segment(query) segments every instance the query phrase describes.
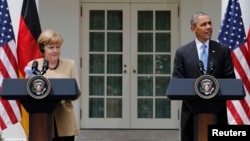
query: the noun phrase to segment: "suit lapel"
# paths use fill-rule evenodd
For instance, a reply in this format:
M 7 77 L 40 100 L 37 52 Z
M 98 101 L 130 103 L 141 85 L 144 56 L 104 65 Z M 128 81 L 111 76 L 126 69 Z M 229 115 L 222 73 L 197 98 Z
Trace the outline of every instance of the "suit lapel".
M 190 49 L 189 47 L 190 50 L 188 51 L 192 52 L 188 54 L 194 54 L 188 57 L 192 58 L 191 59 L 193 63 L 191 63 L 195 66 L 193 67 L 198 69 L 194 69 L 197 70 L 193 73 L 198 74 L 200 74 L 198 76 L 202 75 L 202 73 L 199 68 L 199 60 L 200 62 L 199 57 L 195 41 L 193 41 L 190 45 Z
M 195 42 L 194 40 L 191 44 L 190 49 L 191 54 L 195 54 L 190 56 L 192 58 L 193 62 L 197 62 L 198 64 L 199 60 L 199 57 L 197 49 Z
M 214 44 L 214 42 L 210 40 L 209 45 L 209 53 L 208 60 L 208 64 L 211 63 L 215 64 L 214 63 L 216 55 L 216 50 L 217 46 L 218 45 Z

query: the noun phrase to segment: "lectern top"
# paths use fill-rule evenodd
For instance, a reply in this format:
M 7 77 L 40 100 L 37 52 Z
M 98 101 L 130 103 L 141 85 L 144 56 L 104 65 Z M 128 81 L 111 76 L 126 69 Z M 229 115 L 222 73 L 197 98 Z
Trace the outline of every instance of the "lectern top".
M 78 98 L 80 94 L 80 91 L 77 84 L 76 80 L 72 78 L 50 78 L 52 79 L 47 79 L 50 81 L 51 85 L 51 90 L 48 96 L 43 99 L 46 100 L 57 100 L 66 99 L 73 100 Z M 19 79 L 15 78 L 17 79 L 4 79 L 3 81 L 1 95 L 3 98 L 4 99 L 10 99 L 25 100 L 29 100 L 34 99 L 28 93 L 26 87 L 26 85 L 28 81 L 28 79 Z

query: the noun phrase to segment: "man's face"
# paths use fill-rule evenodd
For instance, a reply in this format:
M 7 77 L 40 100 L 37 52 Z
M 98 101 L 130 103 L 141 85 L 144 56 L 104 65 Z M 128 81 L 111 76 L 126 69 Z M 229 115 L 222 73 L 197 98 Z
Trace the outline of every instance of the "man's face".
M 192 31 L 196 36 L 199 41 L 203 43 L 209 39 L 211 39 L 212 35 L 212 29 L 213 31 L 212 24 L 210 17 L 208 15 L 204 15 L 202 16 L 197 17 L 196 22 L 197 23 L 193 26 L 191 26 L 191 29 Z

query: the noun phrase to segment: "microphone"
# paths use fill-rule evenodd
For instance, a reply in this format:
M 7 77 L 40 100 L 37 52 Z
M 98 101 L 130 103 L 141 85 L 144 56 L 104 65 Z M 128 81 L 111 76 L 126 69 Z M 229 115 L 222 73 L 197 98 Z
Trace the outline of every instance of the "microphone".
M 204 73 L 204 66 L 202 61 L 200 60 L 199 59 L 199 63 L 198 65 L 200 72 L 202 72 L 203 75 Z
M 40 71 L 38 69 L 38 61 L 33 61 L 31 69 L 32 69 L 32 73 L 35 75 L 40 75 Z
M 213 60 L 209 62 L 208 69 L 209 74 L 211 74 L 214 69 L 214 65 Z
M 41 72 L 41 75 L 45 74 L 49 67 L 49 63 L 48 60 L 44 60 L 43 65 Z

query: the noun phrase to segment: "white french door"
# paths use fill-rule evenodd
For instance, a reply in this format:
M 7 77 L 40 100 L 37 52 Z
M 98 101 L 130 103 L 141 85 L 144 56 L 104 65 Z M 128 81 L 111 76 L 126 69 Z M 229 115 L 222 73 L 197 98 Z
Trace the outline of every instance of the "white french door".
M 166 91 L 171 75 L 171 70 L 173 62 L 174 47 L 178 47 L 178 18 L 177 13 L 178 5 L 174 3 L 152 3 L 148 4 L 140 3 L 82 3 L 82 59 L 83 63 L 82 72 L 81 120 L 81 128 L 130 129 L 178 129 L 178 101 L 169 101 L 166 96 Z
M 151 4 L 132 4 L 131 9 L 131 21 L 136 21 L 131 23 L 132 34 L 131 35 L 131 69 L 134 71 L 131 75 L 131 106 L 136 108 L 131 108 L 131 128 L 147 128 L 164 129 L 169 128 L 173 129 L 177 127 L 178 123 L 178 102 L 168 100 L 166 97 L 166 92 L 169 81 L 171 77 L 171 72 L 174 49 L 173 48 L 178 46 L 178 9 L 177 4 L 169 4 L 167 3 L 155 4 L 149 3 Z

